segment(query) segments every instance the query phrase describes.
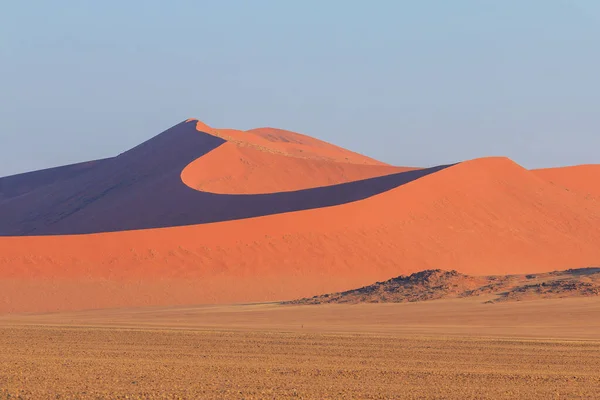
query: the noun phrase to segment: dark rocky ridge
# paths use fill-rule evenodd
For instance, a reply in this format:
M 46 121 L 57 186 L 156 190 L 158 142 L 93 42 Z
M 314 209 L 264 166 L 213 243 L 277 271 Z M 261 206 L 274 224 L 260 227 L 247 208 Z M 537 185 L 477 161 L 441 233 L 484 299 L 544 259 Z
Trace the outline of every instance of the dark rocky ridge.
M 460 273 L 454 270 L 448 271 L 438 269 L 421 271 L 407 276 L 400 276 L 381 282 L 355 289 L 337 293 L 327 294 L 287 302 L 283 304 L 317 304 L 340 303 L 385 303 L 412 302 L 451 298 L 460 298 L 482 296 L 489 303 L 505 301 L 517 301 L 541 298 L 600 296 L 600 268 L 584 268 L 538 274 L 495 276 L 471 276 Z

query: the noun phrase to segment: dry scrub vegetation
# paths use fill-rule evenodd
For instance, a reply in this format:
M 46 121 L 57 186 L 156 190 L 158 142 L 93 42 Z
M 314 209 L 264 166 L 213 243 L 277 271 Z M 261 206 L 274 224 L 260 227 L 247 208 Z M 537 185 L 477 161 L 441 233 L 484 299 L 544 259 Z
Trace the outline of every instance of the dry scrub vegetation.
M 463 399 L 500 398 L 513 399 L 596 398 L 600 392 L 600 341 L 577 341 L 426 337 L 242 331 L 149 330 L 20 326 L 0 326 L 0 398 L 55 399 L 149 398 L 256 399 L 342 399 L 346 398 L 377 399 L 405 398 L 410 399 L 439 398 Z

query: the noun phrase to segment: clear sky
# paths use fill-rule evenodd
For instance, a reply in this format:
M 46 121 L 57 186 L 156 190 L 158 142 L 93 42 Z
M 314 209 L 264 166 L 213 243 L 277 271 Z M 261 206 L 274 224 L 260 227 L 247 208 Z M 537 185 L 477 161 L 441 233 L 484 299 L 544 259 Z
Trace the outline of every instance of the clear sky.
M 491 155 L 506 155 L 528 168 L 600 162 L 600 2 L 596 0 L 393 0 L 387 1 L 315 0 L 293 1 L 272 0 L 152 1 L 41 0 L 0 3 L 0 176 L 9 174 L 115 155 L 192 116 L 213 126 L 246 129 L 270 125 L 307 134 L 397 165 L 427 166 Z

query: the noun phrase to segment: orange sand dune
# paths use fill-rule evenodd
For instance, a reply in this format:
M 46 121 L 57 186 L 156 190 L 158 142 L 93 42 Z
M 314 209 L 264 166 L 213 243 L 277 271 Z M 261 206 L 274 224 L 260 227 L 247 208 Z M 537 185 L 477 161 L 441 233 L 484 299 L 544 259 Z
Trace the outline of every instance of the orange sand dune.
M 338 162 L 362 164 L 385 165 L 385 163 L 328 143 L 308 136 L 286 130 L 271 128 L 258 128 L 247 131 L 247 132 L 257 136 L 263 138 L 285 150 L 286 153 L 293 156 L 304 158 L 306 153 L 317 155 Z
M 249 147 L 266 152 L 307 159 L 314 159 L 356 164 L 379 165 L 388 165 L 379 161 L 334 145 L 308 136 L 288 131 L 271 128 L 261 128 L 244 131 L 232 129 L 213 128 L 200 121 L 197 121 L 197 130 L 216 136 L 242 147 Z
M 0 238 L 0 311 L 36 311 L 150 305 L 244 302 L 291 299 L 354 288 L 399 275 L 432 268 L 455 269 L 460 272 L 475 275 L 539 272 L 600 265 L 600 202 L 552 184 L 505 158 L 487 158 L 461 163 L 371 198 L 338 206 L 242 220 L 184 227 L 73 236 L 19 237 Z
M 600 164 L 590 164 L 588 165 L 582 165 L 566 167 L 552 168 L 533 170 L 537 175 L 556 185 L 566 189 L 571 190 L 583 195 L 595 197 L 600 201 Z
M 293 132 L 274 128 L 259 128 L 246 131 L 231 129 L 213 128 L 196 119 L 196 129 L 224 139 L 226 143 L 190 164 L 182 172 L 181 178 L 185 184 L 197 190 L 223 194 L 255 194 L 291 191 L 331 185 L 369 178 L 416 169 L 409 167 L 394 167 L 362 155 L 314 138 Z
M 375 177 L 410 170 L 411 168 L 382 165 L 368 165 L 333 162 L 320 159 L 310 159 L 292 157 L 279 154 L 269 154 L 252 147 L 241 147 L 229 141 L 188 165 L 182 172 L 181 177 L 184 183 L 194 189 L 208 192 L 226 194 L 249 194 L 268 193 L 297 190 L 330 185 Z

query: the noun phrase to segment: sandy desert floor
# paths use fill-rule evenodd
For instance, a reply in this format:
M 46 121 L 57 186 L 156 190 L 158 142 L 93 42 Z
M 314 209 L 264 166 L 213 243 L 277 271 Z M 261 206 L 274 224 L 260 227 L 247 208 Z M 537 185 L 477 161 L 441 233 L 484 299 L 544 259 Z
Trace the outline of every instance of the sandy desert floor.
M 317 399 L 359 398 L 363 399 L 418 398 L 594 399 L 600 397 L 600 298 L 553 299 L 497 304 L 484 304 L 481 298 L 416 303 L 301 306 L 268 304 L 101 310 L 49 314 L 7 315 L 0 317 L 0 398 L 148 398 L 269 399 L 292 398 Z

